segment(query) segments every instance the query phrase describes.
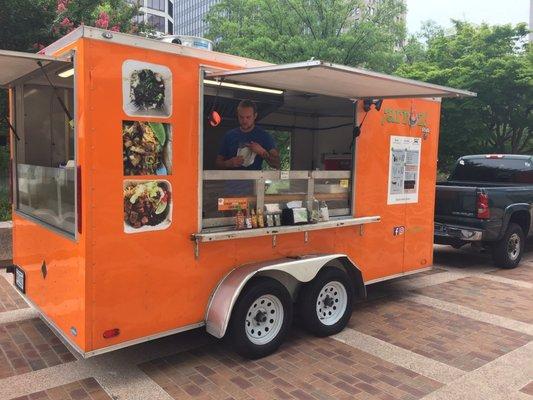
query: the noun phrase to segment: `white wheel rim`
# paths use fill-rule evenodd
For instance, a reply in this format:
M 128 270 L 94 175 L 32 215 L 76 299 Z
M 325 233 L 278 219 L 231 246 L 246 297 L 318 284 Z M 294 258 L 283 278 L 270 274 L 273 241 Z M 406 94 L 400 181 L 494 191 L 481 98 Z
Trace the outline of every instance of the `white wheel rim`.
M 263 345 L 268 343 L 276 337 L 280 331 L 283 323 L 284 315 L 284 310 L 281 301 L 275 296 L 270 294 L 261 296 L 255 300 L 247 311 L 245 323 L 245 329 L 248 339 L 254 344 L 259 345 Z
M 516 260 L 520 252 L 520 238 L 518 234 L 514 233 L 510 237 L 508 241 L 508 252 L 509 256 L 512 261 Z
M 348 298 L 346 289 L 342 283 L 337 281 L 329 282 L 323 287 L 318 296 L 316 306 L 316 312 L 320 322 L 325 325 L 332 325 L 338 322 L 342 317 L 346 311 Z

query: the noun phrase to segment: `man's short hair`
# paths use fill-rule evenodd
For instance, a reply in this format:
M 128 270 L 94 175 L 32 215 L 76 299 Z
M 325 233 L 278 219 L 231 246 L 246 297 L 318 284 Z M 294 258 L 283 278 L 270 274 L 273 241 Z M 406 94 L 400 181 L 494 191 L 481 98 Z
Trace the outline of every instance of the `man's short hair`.
M 249 100 L 243 100 L 241 101 L 240 101 L 237 108 L 252 108 L 254 112 L 254 114 L 257 114 L 257 107 L 255 103 L 253 101 Z

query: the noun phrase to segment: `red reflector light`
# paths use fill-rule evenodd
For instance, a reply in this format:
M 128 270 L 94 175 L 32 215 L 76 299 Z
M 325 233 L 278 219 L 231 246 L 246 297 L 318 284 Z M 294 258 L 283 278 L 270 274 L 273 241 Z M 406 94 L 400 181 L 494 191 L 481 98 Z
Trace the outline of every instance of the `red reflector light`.
M 477 218 L 484 219 L 490 219 L 489 199 L 487 194 L 483 193 L 478 193 L 477 198 Z
M 501 154 L 492 154 L 490 155 L 486 155 L 486 158 L 491 159 L 501 159 L 505 156 Z
M 103 338 L 107 339 L 118 336 L 120 334 L 120 330 L 117 328 L 113 329 L 107 330 L 103 332 Z

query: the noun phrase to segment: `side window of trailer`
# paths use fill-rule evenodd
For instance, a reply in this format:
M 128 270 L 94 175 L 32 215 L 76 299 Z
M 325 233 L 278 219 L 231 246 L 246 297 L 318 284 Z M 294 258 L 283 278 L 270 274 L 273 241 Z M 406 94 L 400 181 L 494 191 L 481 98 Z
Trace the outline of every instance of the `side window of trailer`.
M 14 108 L 17 133 L 20 139 L 16 141 L 15 148 L 16 178 L 15 205 L 18 212 L 60 232 L 74 236 L 76 229 L 76 188 L 75 137 L 72 118 L 74 114 L 74 76 L 68 72 L 72 70 L 72 64 L 65 67 L 64 63 L 56 65 L 48 64 L 45 69 L 34 73 L 15 87 Z
M 340 219 L 352 217 L 353 126 L 355 118 L 353 101 L 349 99 L 285 90 L 276 90 L 250 84 L 242 85 L 203 79 L 203 120 L 208 122 L 204 124 L 202 133 L 203 171 L 201 198 L 201 229 L 206 232 L 238 229 L 236 214 L 240 209 L 244 214 L 257 215 L 258 220 L 264 216 L 264 226 L 273 226 L 328 221 L 316 215 L 319 209 L 327 209 L 327 218 Z M 277 151 L 278 159 L 276 163 L 269 162 L 252 151 L 252 143 L 257 143 L 267 151 L 273 148 Z M 290 208 L 297 209 L 298 221 L 283 220 L 283 215 Z M 247 112 L 254 120 L 252 130 L 245 128 Z M 231 158 L 242 157 L 242 165 L 229 165 Z M 213 123 L 209 118 L 214 110 L 220 117 L 220 121 Z

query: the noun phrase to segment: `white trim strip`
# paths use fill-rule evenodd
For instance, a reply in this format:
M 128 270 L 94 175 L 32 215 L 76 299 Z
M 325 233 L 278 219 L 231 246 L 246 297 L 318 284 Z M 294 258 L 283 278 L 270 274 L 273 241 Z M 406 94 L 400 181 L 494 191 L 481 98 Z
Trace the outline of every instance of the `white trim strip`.
M 400 273 L 384 277 L 373 279 L 365 282 L 365 285 L 369 285 L 390 280 L 415 274 L 422 272 L 431 270 L 434 266 L 428 266 L 430 267 L 426 267 L 410 271 Z

